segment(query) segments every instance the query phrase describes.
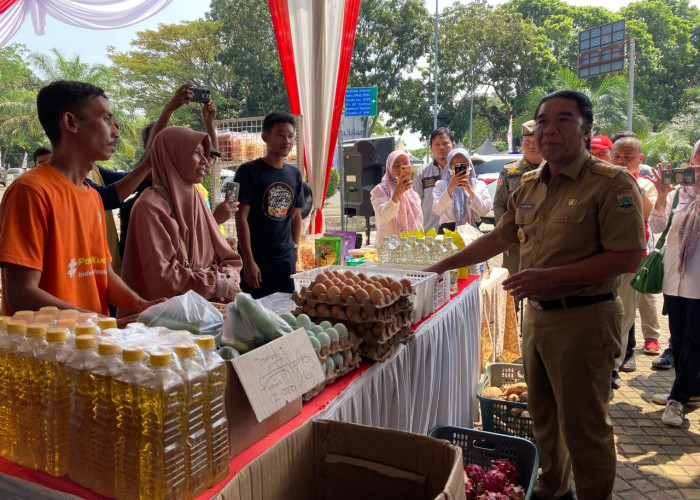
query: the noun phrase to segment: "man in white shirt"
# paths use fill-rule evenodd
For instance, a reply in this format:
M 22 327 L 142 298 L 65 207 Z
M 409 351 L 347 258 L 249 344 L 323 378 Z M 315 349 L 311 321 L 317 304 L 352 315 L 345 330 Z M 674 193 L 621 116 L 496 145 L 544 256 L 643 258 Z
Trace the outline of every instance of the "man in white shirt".
M 660 332 L 656 308 L 656 296 L 651 294 L 639 294 L 628 285 L 636 269 L 631 269 L 629 273 L 623 276 L 623 281 L 620 287 L 620 293 L 625 309 L 625 313 L 622 327 L 623 337 L 622 341 L 623 353 L 621 357 L 616 360 L 616 368 L 622 371 L 631 372 L 636 370 L 636 362 L 634 358 L 634 350 L 636 346 L 634 322 L 637 308 L 639 308 L 642 321 L 642 328 L 644 336 L 644 349 L 647 354 L 658 354 L 659 350 L 658 338 Z M 612 163 L 625 167 L 635 178 L 642 194 L 643 212 L 648 243 L 652 240 L 647 221 L 658 195 L 652 181 L 648 178 L 641 175 L 639 171 L 643 156 L 641 142 L 633 132 L 621 132 L 613 136 L 613 148 L 611 154 Z M 613 372 L 612 386 L 617 389 L 620 385 L 621 381 L 616 371 Z
M 447 170 L 446 166 L 448 153 L 455 147 L 454 137 L 449 128 L 441 127 L 432 132 L 430 138 L 430 150 L 433 156 L 433 161 L 420 168 L 413 176 L 413 190 L 418 194 L 421 199 L 421 206 L 423 214 L 423 227 L 426 232 L 433 227 L 437 230 L 440 224 L 440 216 L 433 212 L 433 190 L 438 181 L 446 179 L 447 174 Z

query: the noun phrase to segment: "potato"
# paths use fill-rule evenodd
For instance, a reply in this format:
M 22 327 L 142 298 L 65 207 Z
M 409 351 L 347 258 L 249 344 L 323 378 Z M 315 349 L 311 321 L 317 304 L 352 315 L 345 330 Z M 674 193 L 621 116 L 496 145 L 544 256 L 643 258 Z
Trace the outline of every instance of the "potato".
M 486 389 L 485 389 L 483 393 L 483 396 L 488 398 L 497 399 L 501 398 L 502 394 L 501 390 L 497 387 L 490 387 Z

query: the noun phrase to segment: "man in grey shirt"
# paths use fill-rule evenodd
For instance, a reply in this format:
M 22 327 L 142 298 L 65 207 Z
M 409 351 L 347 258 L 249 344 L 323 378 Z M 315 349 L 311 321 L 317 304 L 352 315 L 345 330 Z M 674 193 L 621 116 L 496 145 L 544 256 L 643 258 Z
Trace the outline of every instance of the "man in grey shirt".
M 433 156 L 433 161 L 423 166 L 414 174 L 413 181 L 413 190 L 417 192 L 422 201 L 421 205 L 423 214 L 423 227 L 426 232 L 432 228 L 437 229 L 439 226 L 439 216 L 433 212 L 433 196 L 432 192 L 437 181 L 445 179 L 447 174 L 446 163 L 448 154 L 455 146 L 454 138 L 452 132 L 447 127 L 440 127 L 432 132 L 430 138 L 430 150 Z

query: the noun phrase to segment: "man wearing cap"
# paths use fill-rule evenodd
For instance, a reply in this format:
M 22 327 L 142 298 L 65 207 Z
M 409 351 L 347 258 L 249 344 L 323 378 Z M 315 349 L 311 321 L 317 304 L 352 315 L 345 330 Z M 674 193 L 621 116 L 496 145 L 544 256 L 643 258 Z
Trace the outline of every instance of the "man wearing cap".
M 611 154 L 613 146 L 612 140 L 608 137 L 604 135 L 596 135 L 591 138 L 591 155 L 608 162 L 611 162 Z
M 426 232 L 432 228 L 437 229 L 440 224 L 440 217 L 433 210 L 433 190 L 438 181 L 446 179 L 448 170 L 446 167 L 448 154 L 455 146 L 454 136 L 448 127 L 439 127 L 431 133 L 429 143 L 431 152 L 434 158 L 433 161 L 420 168 L 413 176 L 413 190 L 418 194 L 422 201 L 421 205 L 423 214 L 423 227 Z
M 497 224 L 507 210 L 508 198 L 520 185 L 523 174 L 536 169 L 542 161 L 542 157 L 537 149 L 534 136 L 535 120 L 530 120 L 522 124 L 521 146 L 524 155 L 521 159 L 508 163 L 504 166 L 499 176 L 493 205 L 494 217 Z M 520 254 L 519 245 L 515 245 L 503 254 L 503 267 L 507 268 L 511 276 L 519 271 Z

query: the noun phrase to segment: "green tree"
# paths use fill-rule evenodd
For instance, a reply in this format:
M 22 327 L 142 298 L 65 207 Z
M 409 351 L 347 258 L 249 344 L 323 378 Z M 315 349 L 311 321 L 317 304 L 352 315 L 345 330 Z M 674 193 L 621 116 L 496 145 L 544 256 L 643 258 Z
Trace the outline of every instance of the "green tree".
M 229 108 L 233 116 L 261 116 L 276 110 L 290 110 L 285 84 L 281 70 L 274 31 L 267 2 L 256 0 L 212 0 L 208 18 L 218 23 L 219 28 L 214 36 L 221 41 L 223 47 L 215 58 L 226 70 L 230 79 L 230 95 Z
M 361 3 L 348 85 L 360 87 L 378 86 L 377 111 L 387 113 L 391 118 L 385 123 L 388 127 L 397 129 L 401 132 L 408 128 L 413 128 L 417 106 L 423 114 L 427 115 L 427 101 L 422 100 L 417 90 L 425 88 L 427 82 L 415 67 L 431 45 L 430 15 L 422 0 L 365 0 Z M 370 119 L 369 129 L 372 134 L 378 124 L 378 115 Z

